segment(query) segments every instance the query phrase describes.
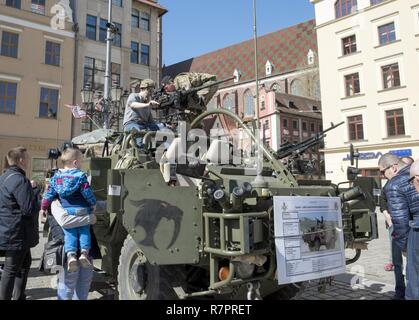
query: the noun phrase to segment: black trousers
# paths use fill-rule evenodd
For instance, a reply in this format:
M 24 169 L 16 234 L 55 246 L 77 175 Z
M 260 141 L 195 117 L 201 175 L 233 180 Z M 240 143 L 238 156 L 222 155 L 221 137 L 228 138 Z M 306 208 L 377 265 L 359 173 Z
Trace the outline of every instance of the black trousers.
M 5 261 L 2 275 L 0 285 L 0 300 L 11 300 L 13 296 L 13 300 L 24 300 L 26 296 L 24 293 L 26 288 L 27 280 L 32 260 L 30 249 L 18 251 L 5 251 Z

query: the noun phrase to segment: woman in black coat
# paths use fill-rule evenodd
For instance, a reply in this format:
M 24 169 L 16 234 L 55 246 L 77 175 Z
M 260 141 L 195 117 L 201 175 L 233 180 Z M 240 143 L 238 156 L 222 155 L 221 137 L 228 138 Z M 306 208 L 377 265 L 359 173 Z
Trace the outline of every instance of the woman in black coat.
M 7 157 L 9 167 L 0 178 L 0 251 L 3 251 L 5 255 L 5 261 L 0 288 L 0 300 L 11 300 L 12 296 L 14 300 L 20 300 L 25 299 L 25 291 L 27 279 L 32 260 L 30 250 L 39 243 L 38 222 L 38 217 L 39 207 L 34 195 L 30 181 L 26 177 L 26 172 L 29 161 L 29 156 L 25 148 L 19 147 L 9 151 Z

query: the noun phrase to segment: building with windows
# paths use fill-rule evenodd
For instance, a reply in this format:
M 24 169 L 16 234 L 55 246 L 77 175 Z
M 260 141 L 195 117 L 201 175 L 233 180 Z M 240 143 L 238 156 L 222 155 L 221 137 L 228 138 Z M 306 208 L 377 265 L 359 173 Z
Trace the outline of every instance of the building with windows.
M 282 143 L 289 141 L 293 143 L 302 141 L 317 133 L 322 128 L 321 119 L 320 84 L 318 70 L 317 47 L 317 40 L 314 19 L 288 28 L 262 36 L 258 38 L 259 50 L 258 55 L 260 87 L 260 103 L 259 110 L 260 118 L 261 138 L 265 144 L 274 150 L 278 150 Z M 218 80 L 231 78 L 235 69 L 240 70 L 241 74 L 240 82 L 236 84 L 231 81 L 221 86 L 208 105 L 208 109 L 225 108 L 237 114 L 246 122 L 250 123 L 255 118 L 256 94 L 254 56 L 254 40 L 250 40 L 175 64 L 163 67 L 163 75 L 174 77 L 182 72 L 202 72 L 216 75 Z M 235 123 L 222 116 L 214 124 L 228 130 L 236 129 Z M 305 155 L 306 159 L 318 160 L 322 157 L 316 147 Z
M 63 105 L 72 102 L 73 94 L 73 76 L 75 41 L 72 26 L 68 21 L 62 24 L 62 29 L 55 29 L 51 27 L 52 18 L 51 9 L 58 2 L 50 0 L 0 0 L 0 167 L 4 168 L 6 152 L 12 147 L 23 146 L 27 148 L 32 158 L 28 174 L 33 177 L 41 177 L 50 166 L 50 162 L 47 158 L 48 148 L 54 148 L 71 138 L 71 125 L 72 119 L 71 112 Z
M 127 90 L 140 80 L 150 78 L 158 82 L 161 77 L 162 45 L 162 16 L 168 11 L 155 0 L 113 0 L 113 21 L 118 29 L 118 33 L 114 36 L 112 51 L 112 79 L 113 85 L 119 86 Z M 103 95 L 105 70 L 108 5 L 108 1 L 100 0 L 91 0 L 87 1 L 72 1 L 73 11 L 77 13 L 75 17 L 75 22 L 77 26 L 76 41 L 77 51 L 75 77 L 75 102 L 81 104 L 80 91 L 87 85 L 95 91 L 97 95 Z M 90 131 L 96 129 L 89 120 L 74 122 L 73 135 L 78 135 L 82 132 Z
M 377 163 L 380 156 L 388 151 L 401 156 L 419 157 L 419 128 L 415 122 L 419 113 L 419 93 L 417 89 L 419 64 L 419 0 L 310 0 L 315 6 L 316 15 L 323 114 L 324 125 L 333 122 L 345 121 L 346 125 L 337 129 L 326 138 L 325 153 L 327 178 L 336 182 L 346 180 L 346 169 L 350 164 L 348 157 L 350 144 L 354 144 L 361 154 L 359 166 L 363 175 L 380 176 Z

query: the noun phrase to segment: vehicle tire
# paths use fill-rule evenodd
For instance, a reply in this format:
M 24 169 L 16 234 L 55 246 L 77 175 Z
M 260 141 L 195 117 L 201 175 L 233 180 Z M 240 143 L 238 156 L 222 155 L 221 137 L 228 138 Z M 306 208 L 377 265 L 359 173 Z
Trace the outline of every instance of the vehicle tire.
M 316 239 L 314 245 L 314 247 L 315 251 L 320 251 L 321 243 L 320 239 Z
M 168 279 L 175 279 L 179 281 L 181 277 L 176 273 L 177 267 L 163 267 L 151 265 L 130 235 L 128 235 L 121 250 L 121 254 L 119 259 L 118 272 L 118 286 L 119 300 L 173 300 L 179 298 L 173 289 L 173 285 Z

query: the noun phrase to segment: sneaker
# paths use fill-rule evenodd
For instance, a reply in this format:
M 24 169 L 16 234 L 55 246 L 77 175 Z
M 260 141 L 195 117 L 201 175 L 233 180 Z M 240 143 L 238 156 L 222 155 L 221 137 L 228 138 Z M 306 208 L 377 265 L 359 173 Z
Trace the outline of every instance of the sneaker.
M 79 258 L 79 261 L 82 267 L 85 268 L 90 267 L 91 265 L 89 258 L 88 259 L 88 254 L 86 252 L 82 252 Z
M 73 273 L 71 272 L 76 272 L 78 268 L 77 258 L 75 254 L 69 254 L 68 257 L 67 261 L 68 267 L 68 272 Z

